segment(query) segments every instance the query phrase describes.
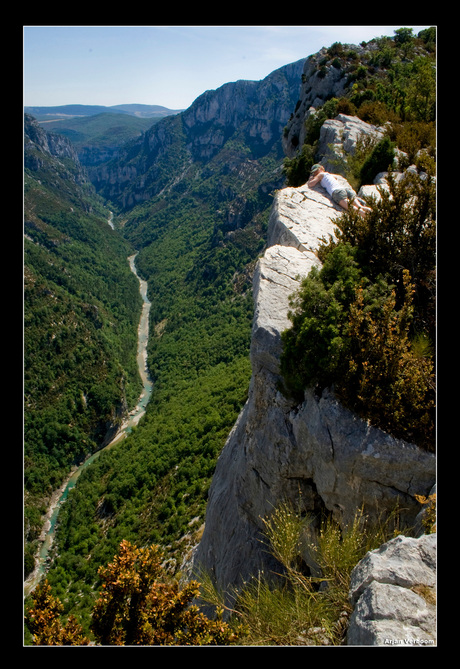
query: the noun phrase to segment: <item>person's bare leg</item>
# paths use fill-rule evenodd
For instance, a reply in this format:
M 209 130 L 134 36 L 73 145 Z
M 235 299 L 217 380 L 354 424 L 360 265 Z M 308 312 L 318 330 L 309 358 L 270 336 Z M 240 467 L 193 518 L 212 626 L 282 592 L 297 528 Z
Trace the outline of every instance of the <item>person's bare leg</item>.
M 367 207 L 362 206 L 359 202 L 356 202 L 355 199 L 352 203 L 353 208 L 358 211 L 358 212 L 363 218 L 369 211 L 370 213 L 371 209 Z M 340 206 L 346 210 L 348 210 L 349 207 L 349 203 L 347 199 L 344 199 L 339 202 Z
M 363 204 L 358 200 L 356 200 L 356 205 L 354 201 L 353 203 L 353 207 L 354 206 L 361 211 L 359 212 L 363 212 L 366 214 L 372 211 L 372 209 L 364 204 Z

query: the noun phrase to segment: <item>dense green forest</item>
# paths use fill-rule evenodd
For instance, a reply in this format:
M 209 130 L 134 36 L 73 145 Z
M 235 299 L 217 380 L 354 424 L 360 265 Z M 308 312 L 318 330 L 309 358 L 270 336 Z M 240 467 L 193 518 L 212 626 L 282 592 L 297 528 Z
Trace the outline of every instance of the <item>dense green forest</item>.
M 24 447 L 26 575 L 33 566 L 33 554 L 50 494 L 61 485 L 72 466 L 100 447 L 109 428 L 120 421 L 123 405 L 132 406 L 137 399 L 141 387 L 136 363 L 137 331 L 141 303 L 138 281 L 130 271 L 127 259 L 132 247 L 106 223 L 109 213 L 84 177 L 77 163 L 68 155 L 57 157 L 42 149 L 36 140 L 37 126 L 28 118 L 26 122 L 26 153 L 24 183 Z
M 253 313 L 251 273 L 264 247 L 273 190 L 287 183 L 303 182 L 315 157 L 319 125 L 312 126 L 297 158 L 283 163 L 281 140 L 265 149 L 242 133 L 234 137 L 207 163 L 190 164 L 186 176 L 176 182 L 168 171 L 183 149 L 180 135 L 170 153 L 154 165 L 165 191 L 130 209 L 122 209 L 119 203 L 101 201 L 87 183 L 69 190 L 70 172 L 58 181 L 54 168 L 39 174 L 26 168 L 25 185 L 25 396 L 26 529 L 29 569 L 47 494 L 58 485 L 71 465 L 96 448 L 109 422 L 118 419 L 121 404 L 134 405 L 140 388 L 135 359 L 137 325 L 141 304 L 137 281 L 130 271 L 126 257 L 136 249 L 138 273 L 147 281 L 151 305 L 148 365 L 155 386 L 145 417 L 124 441 L 102 455 L 83 473 L 60 513 L 52 565 L 47 575 L 54 593 L 64 603 L 64 615 L 76 613 L 87 634 L 98 581 L 97 568 L 113 559 L 123 538 L 141 547 L 157 542 L 166 550 L 168 571 L 177 575 L 186 569 L 190 549 L 199 538 L 206 506 L 207 492 L 218 456 L 246 400 L 250 377 L 249 348 Z M 433 65 L 434 41 L 432 33 L 420 39 L 403 32 L 396 39 L 382 38 L 372 63 L 354 63 L 349 92 L 341 101 L 329 100 L 315 117 L 317 122 L 345 110 L 373 123 L 392 122 L 389 140 L 412 159 L 421 148 L 434 160 L 434 117 L 414 118 L 409 109 L 429 109 L 411 92 L 426 64 Z M 371 153 L 366 151 L 348 168 L 357 180 Z M 244 175 L 227 167 L 243 156 L 252 169 Z M 397 107 L 394 94 L 382 98 L 386 89 L 400 92 L 406 103 Z M 115 231 L 107 225 L 108 207 L 115 212 Z M 333 45 L 330 58 L 344 58 L 340 45 Z M 169 123 L 179 136 L 179 116 Z M 417 46 L 417 64 L 409 52 Z

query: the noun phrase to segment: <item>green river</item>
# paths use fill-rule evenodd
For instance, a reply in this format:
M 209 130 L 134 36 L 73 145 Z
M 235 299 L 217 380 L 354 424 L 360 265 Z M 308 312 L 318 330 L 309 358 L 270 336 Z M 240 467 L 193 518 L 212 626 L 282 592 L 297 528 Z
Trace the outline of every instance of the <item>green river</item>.
M 151 304 L 147 296 L 147 283 L 138 276 L 135 264 L 136 253 L 128 258 L 131 270 L 139 280 L 141 296 L 143 300 L 143 306 L 138 331 L 138 343 L 137 362 L 143 385 L 143 390 L 139 398 L 137 406 L 133 409 L 113 440 L 102 449 L 96 452 L 87 459 L 72 473 L 60 490 L 48 513 L 48 517 L 42 537 L 43 541 L 36 559 L 36 566 L 33 572 L 24 583 L 24 597 L 31 593 L 46 572 L 49 562 L 49 552 L 53 542 L 56 524 L 61 505 L 67 499 L 69 492 L 75 485 L 83 469 L 87 467 L 105 450 L 120 442 L 140 420 L 144 414 L 152 392 L 153 384 L 147 369 L 147 345 L 149 333 L 149 313 Z

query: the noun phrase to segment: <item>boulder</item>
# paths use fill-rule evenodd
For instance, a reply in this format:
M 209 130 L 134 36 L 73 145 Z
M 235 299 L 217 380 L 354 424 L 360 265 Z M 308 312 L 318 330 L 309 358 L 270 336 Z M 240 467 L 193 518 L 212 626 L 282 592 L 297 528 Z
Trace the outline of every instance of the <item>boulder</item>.
M 318 149 L 318 155 L 323 156 L 321 163 L 327 171 L 335 172 L 340 171 L 340 167 L 346 154 L 354 155 L 358 140 L 367 138 L 377 140 L 383 139 L 384 133 L 384 129 L 365 122 L 356 117 L 350 116 L 343 114 L 339 114 L 336 118 L 326 120 L 321 127 Z
M 378 549 L 370 552 L 358 564 L 352 572 L 350 587 L 350 599 L 354 607 L 347 634 L 347 645 L 431 646 L 436 643 L 436 608 L 435 603 L 437 534 L 421 535 L 418 539 L 402 536 L 398 536 L 383 545 Z

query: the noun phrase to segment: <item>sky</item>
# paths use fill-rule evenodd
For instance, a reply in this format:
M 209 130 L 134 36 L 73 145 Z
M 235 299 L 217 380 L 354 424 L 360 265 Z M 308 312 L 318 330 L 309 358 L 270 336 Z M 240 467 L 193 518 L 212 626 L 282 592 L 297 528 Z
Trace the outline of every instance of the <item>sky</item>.
M 176 25 L 144 26 L 23 26 L 23 106 L 57 106 L 69 104 L 102 105 L 136 104 L 159 105 L 175 110 L 188 108 L 196 98 L 207 90 L 214 90 L 226 83 L 242 79 L 259 81 L 278 68 L 306 57 L 336 42 L 355 44 L 385 35 L 393 38 L 395 30 L 402 27 L 412 28 L 415 35 L 429 26 L 240 26 Z

